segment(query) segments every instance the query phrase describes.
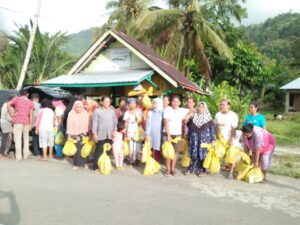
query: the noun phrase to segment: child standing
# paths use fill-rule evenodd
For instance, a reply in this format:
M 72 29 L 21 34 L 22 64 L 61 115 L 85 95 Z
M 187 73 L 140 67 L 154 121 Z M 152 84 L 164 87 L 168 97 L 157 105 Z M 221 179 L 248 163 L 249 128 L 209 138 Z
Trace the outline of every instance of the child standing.
M 115 163 L 117 170 L 123 170 L 123 158 L 124 160 L 123 151 L 123 136 L 125 132 L 125 124 L 123 123 L 118 123 L 117 128 L 117 133 L 116 131 L 115 136 L 113 139 L 113 151 L 115 162 Z
M 38 112 L 37 117 L 35 122 L 36 132 L 39 136 L 39 147 L 43 149 L 43 154 L 41 160 L 45 161 L 46 160 L 48 159 L 47 154 L 48 148 L 49 146 L 49 158 L 53 158 L 54 135 L 54 131 L 55 115 L 53 109 L 52 103 L 49 99 L 45 99 L 41 104 L 41 108 Z

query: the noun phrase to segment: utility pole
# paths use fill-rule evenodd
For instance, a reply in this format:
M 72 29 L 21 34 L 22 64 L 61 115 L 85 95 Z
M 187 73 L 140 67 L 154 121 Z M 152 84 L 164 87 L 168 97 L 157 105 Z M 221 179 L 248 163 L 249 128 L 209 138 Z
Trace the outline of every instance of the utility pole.
M 34 17 L 33 25 L 32 29 L 30 33 L 30 37 L 26 53 L 20 76 L 18 82 L 16 89 L 17 90 L 21 90 L 22 87 L 24 82 L 28 66 L 30 59 L 34 41 L 36 32 L 38 26 L 38 22 L 41 6 L 41 1 L 43 0 L 37 0 L 37 6 L 36 11 Z

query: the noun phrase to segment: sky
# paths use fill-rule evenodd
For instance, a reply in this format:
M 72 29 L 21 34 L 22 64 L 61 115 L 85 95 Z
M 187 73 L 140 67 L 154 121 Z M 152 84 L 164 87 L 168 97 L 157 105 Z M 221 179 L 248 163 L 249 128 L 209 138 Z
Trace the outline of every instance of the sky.
M 109 12 L 105 9 L 105 5 L 108 0 L 42 0 L 42 5 L 40 14 L 39 25 L 42 31 L 53 33 L 59 31 L 70 33 L 74 33 L 92 27 L 98 27 L 105 23 L 109 16 Z M 248 18 L 241 22 L 246 25 L 262 22 L 268 18 L 273 17 L 281 13 L 285 13 L 291 11 L 300 13 L 300 0 L 248 0 L 245 6 L 248 11 Z M 12 31 L 16 28 L 15 24 L 25 24 L 29 22 L 30 18 L 33 18 L 36 8 L 37 0 L 0 0 L 0 29 L 7 31 Z M 154 0 L 153 4 L 162 7 L 166 7 L 166 0 Z

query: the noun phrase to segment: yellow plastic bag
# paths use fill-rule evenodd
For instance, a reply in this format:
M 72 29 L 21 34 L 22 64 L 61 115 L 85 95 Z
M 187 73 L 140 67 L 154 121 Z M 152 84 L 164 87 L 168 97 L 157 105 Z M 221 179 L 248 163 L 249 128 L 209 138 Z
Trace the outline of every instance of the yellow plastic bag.
M 173 160 L 175 155 L 175 151 L 173 146 L 172 143 L 173 142 L 166 141 L 162 146 L 162 154 L 165 159 L 169 159 Z
M 92 152 L 93 146 L 91 141 L 90 141 L 89 137 L 84 137 L 82 141 L 83 145 L 81 149 L 81 157 L 83 158 L 87 158 Z
M 112 148 L 111 144 L 107 143 L 106 142 L 103 146 L 103 151 L 110 151 Z
M 239 154 L 241 158 L 241 160 L 243 160 L 246 164 L 250 164 L 251 163 L 251 159 L 250 159 L 249 155 L 248 155 L 244 152 L 243 151 L 239 151 L 238 155 Z
M 153 89 L 154 88 L 150 87 L 147 92 L 147 93 L 144 94 L 142 101 L 143 107 L 146 109 L 150 109 L 152 106 L 151 99 L 148 97 L 153 95 Z
M 203 163 L 203 167 L 207 169 L 209 168 L 211 163 L 212 157 L 212 151 L 209 151 L 207 154 L 205 159 Z
M 182 168 L 183 167 L 185 168 L 189 167 L 191 159 L 189 155 L 189 153 L 187 150 L 183 155 L 181 161 Z
M 93 140 L 89 140 L 90 144 L 92 147 L 91 154 L 93 154 L 94 153 L 96 148 L 96 144 Z
M 144 134 L 144 130 L 140 125 L 136 134 L 133 139 L 135 140 L 133 141 L 139 142 L 143 141 L 145 137 Z
M 144 173 L 142 173 L 146 176 L 150 176 L 155 174 L 159 172 L 161 168 L 160 164 L 157 162 L 156 161 L 153 157 L 150 156 L 149 159 L 146 164 L 144 169 Z
M 232 164 L 234 164 L 236 162 L 239 150 L 235 147 L 232 146 L 227 150 L 225 158 L 225 163 Z
M 97 163 L 99 168 L 100 172 L 105 175 L 109 175 L 110 174 L 112 170 L 112 166 L 110 158 L 107 154 L 106 152 L 110 150 L 111 150 L 111 145 L 109 143 L 105 143 L 103 146 L 103 152 L 99 159 Z
M 183 139 L 182 140 L 182 152 L 184 153 L 188 152 L 189 149 L 188 142 L 185 138 Z
M 60 130 L 55 138 L 55 144 L 60 145 L 64 145 L 65 143 L 65 138 L 62 131 L 61 132 Z
M 264 176 L 260 168 L 253 167 L 248 173 L 246 176 L 246 182 L 247 182 L 251 184 L 257 183 L 261 182 L 264 178 Z
M 76 143 L 78 142 L 72 139 L 67 141 L 66 142 L 63 149 L 63 154 L 67 156 L 71 156 L 70 157 L 75 155 L 77 150 L 75 143 Z
M 219 158 L 223 158 L 226 152 L 226 148 L 224 146 L 220 141 L 216 141 L 215 152 L 216 156 Z
M 123 143 L 123 156 L 126 157 L 129 155 L 129 144 L 128 140 L 124 140 Z
M 142 163 L 146 163 L 149 159 L 151 155 L 151 151 L 150 142 L 148 141 L 147 140 L 144 144 L 142 151 L 142 160 L 141 158 Z
M 249 165 L 243 162 L 243 165 L 240 166 L 240 170 L 238 171 L 237 180 L 244 180 L 246 177 L 248 173 L 253 167 L 253 165 Z
M 213 154 L 211 160 L 210 166 L 209 167 L 209 171 L 212 173 L 218 173 L 220 170 L 221 165 L 220 164 L 220 160 L 217 156 Z
M 112 170 L 112 166 L 111 161 L 105 150 L 104 150 L 97 163 L 101 174 L 105 175 L 109 175 L 110 174 Z

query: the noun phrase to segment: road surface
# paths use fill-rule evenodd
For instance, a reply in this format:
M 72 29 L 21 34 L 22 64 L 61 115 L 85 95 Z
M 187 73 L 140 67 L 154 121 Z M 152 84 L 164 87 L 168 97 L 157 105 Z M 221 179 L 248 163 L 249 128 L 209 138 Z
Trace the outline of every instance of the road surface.
M 167 178 L 160 174 L 150 177 L 142 176 L 142 167 L 137 168 L 127 167 L 125 171 L 115 171 L 109 176 L 98 175 L 83 169 L 74 172 L 67 161 L 53 161 L 43 162 L 32 159 L 25 161 L 16 162 L 12 160 L 0 161 L 0 224 L 9 225 L 126 225 L 195 225 L 202 224 L 211 225 L 249 225 L 281 225 L 285 224 L 294 225 L 300 225 L 300 181 L 292 178 L 270 175 L 268 183 L 251 185 L 244 182 L 233 180 L 226 180 L 222 174 L 201 177 L 181 175 Z

